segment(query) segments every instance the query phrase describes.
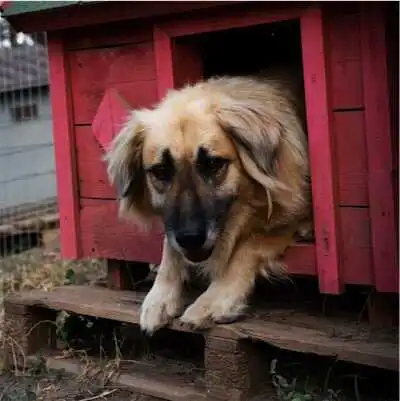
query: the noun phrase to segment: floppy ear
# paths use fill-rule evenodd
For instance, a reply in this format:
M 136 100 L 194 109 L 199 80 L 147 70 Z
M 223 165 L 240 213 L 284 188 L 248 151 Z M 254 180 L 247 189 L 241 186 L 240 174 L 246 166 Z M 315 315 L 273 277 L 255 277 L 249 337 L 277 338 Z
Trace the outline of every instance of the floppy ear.
M 286 186 L 277 179 L 276 173 L 278 150 L 282 134 L 283 128 L 278 119 L 274 118 L 273 113 L 267 114 L 265 110 L 267 108 L 265 104 L 254 100 L 243 101 L 234 99 L 227 99 L 220 104 L 216 111 L 217 121 L 224 131 L 231 137 L 237 148 L 242 164 L 248 175 L 264 187 L 268 193 L 276 189 L 284 189 Z
M 142 155 L 145 133 L 145 129 L 143 125 L 140 121 L 140 112 L 134 111 L 130 115 L 120 131 L 111 143 L 110 147 L 107 151 L 105 158 L 107 165 L 107 172 L 111 184 L 115 186 L 120 206 L 120 214 L 136 215 L 140 218 L 145 218 L 151 216 L 153 212 L 150 201 L 150 197 L 145 178 L 145 174 L 143 166 Z

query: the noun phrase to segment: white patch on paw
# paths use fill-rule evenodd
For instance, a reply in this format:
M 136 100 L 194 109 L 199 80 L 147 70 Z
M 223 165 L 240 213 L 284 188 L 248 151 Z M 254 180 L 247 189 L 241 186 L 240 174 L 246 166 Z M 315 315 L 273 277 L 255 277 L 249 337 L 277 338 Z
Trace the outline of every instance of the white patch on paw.
M 141 307 L 140 320 L 140 324 L 141 330 L 151 335 L 160 328 L 168 325 L 173 318 L 179 316 L 183 306 L 180 291 L 172 286 L 160 284 L 155 284 L 145 298 Z
M 216 297 L 214 297 L 206 292 L 198 298 L 193 304 L 189 306 L 179 320 L 184 324 L 190 325 L 195 328 L 202 328 L 207 326 L 210 322 L 221 323 L 234 322 L 244 311 L 246 305 L 243 301 L 242 297 L 233 296 L 230 294 L 219 293 Z

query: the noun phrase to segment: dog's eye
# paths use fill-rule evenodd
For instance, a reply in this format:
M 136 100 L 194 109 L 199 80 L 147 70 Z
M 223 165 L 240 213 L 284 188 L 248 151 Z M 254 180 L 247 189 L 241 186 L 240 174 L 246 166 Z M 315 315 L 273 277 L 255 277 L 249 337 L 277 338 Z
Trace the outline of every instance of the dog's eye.
M 208 157 L 208 158 L 198 163 L 198 168 L 201 174 L 209 176 L 210 175 L 215 175 L 221 171 L 224 170 L 222 169 L 228 166 L 229 160 L 226 159 L 221 157 Z
M 155 165 L 151 167 L 146 171 L 153 176 L 156 180 L 166 182 L 170 181 L 172 178 L 172 174 L 171 170 L 164 165 L 160 164 L 159 165 Z

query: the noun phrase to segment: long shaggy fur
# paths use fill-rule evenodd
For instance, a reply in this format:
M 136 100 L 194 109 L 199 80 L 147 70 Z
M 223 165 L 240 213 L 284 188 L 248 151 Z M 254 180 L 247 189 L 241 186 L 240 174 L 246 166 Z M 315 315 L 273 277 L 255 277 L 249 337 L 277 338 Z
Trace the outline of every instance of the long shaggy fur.
M 121 212 L 136 219 L 152 217 L 170 201 L 158 193 L 146 175 L 145 165 L 157 151 L 157 146 L 169 146 L 177 157 L 184 158 L 204 142 L 216 138 L 215 150 L 228 152 L 232 144 L 234 162 L 220 188 L 214 191 L 220 195 L 223 191 L 235 194 L 235 202 L 227 213 L 226 222 L 216 241 L 216 247 L 209 261 L 201 266 L 212 278 L 211 286 L 181 317 L 182 321 L 197 327 L 203 326 L 208 319 L 216 322 L 234 319 L 242 311 L 247 297 L 254 285 L 255 276 L 259 274 L 267 275 L 268 268 L 278 272 L 282 270 L 281 256 L 297 235 L 303 235 L 311 220 L 309 168 L 302 99 L 297 98 L 287 85 L 278 80 L 257 77 L 220 77 L 172 91 L 153 109 L 134 111 L 112 144 L 106 156 L 110 181 L 117 187 Z M 168 322 L 170 318 L 181 313 L 181 289 L 185 259 L 165 240 L 162 262 L 153 287 L 142 305 L 141 327 L 151 333 Z M 225 142 L 216 140 L 223 137 Z

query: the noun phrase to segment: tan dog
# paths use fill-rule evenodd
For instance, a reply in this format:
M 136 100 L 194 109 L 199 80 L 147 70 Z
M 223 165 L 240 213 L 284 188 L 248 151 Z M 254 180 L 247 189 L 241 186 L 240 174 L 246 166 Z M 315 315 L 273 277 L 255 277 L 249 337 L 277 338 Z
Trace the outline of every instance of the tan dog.
M 275 81 L 258 78 L 223 77 L 213 79 L 170 92 L 155 109 L 133 111 L 123 128 L 112 144 L 106 157 L 110 179 L 119 191 L 121 212 L 135 219 L 160 216 L 166 228 L 162 260 L 153 286 L 145 298 L 141 309 L 140 326 L 150 334 L 182 313 L 182 288 L 187 275 L 185 265 L 194 264 L 211 277 L 209 288 L 181 315 L 180 321 L 196 328 L 203 327 L 210 322 L 231 322 L 243 312 L 258 274 L 266 276 L 272 271 L 280 272 L 282 254 L 303 226 L 309 223 L 310 213 L 307 143 L 302 121 L 295 99 L 285 86 Z

